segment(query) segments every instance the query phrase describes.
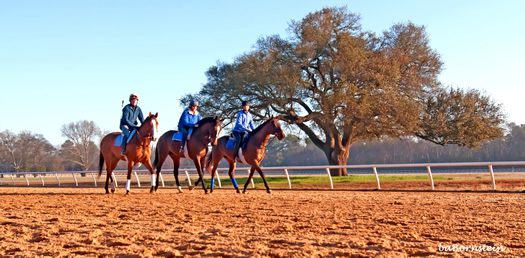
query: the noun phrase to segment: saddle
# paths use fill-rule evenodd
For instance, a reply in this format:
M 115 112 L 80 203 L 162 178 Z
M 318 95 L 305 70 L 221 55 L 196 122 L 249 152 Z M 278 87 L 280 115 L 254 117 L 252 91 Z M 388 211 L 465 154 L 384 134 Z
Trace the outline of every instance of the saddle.
M 233 135 L 234 134 L 230 134 L 228 139 L 225 145 L 226 149 L 233 149 L 235 146 L 235 139 Z M 248 141 L 250 137 L 248 133 L 243 139 L 239 146 L 240 146 L 239 150 L 240 149 L 246 148 L 246 144 Z

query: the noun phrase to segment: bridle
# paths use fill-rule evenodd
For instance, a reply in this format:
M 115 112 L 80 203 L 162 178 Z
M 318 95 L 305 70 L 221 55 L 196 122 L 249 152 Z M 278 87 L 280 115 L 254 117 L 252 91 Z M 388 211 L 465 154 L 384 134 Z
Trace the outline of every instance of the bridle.
M 155 131 L 156 129 L 154 123 L 153 125 L 154 120 L 152 117 L 149 122 L 150 122 L 151 126 L 151 130 L 146 135 L 142 135 L 141 132 L 141 128 L 146 125 L 146 123 L 142 124 L 136 132 L 137 137 L 140 145 L 143 146 L 148 146 L 151 141 L 155 141 L 156 140 L 154 137 Z

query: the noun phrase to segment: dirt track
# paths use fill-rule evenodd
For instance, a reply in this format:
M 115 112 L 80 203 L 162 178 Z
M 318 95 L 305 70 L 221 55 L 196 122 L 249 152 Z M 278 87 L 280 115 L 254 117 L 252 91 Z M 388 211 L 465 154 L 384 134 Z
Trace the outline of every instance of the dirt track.
M 245 195 L 236 194 L 230 190 L 219 190 L 208 196 L 199 190 L 178 194 L 172 189 L 160 189 L 158 194 L 152 196 L 144 189 L 132 189 L 131 196 L 124 196 L 121 187 L 115 195 L 104 195 L 102 188 L 12 188 L 0 188 L 0 255 L 35 256 L 107 255 L 170 256 L 265 256 L 282 257 L 371 255 L 390 256 L 406 256 L 449 255 L 462 253 L 440 252 L 440 247 L 448 246 L 505 247 L 504 253 L 467 251 L 462 254 L 477 256 L 499 255 L 525 256 L 525 194 L 521 193 L 366 192 L 352 191 L 274 191 L 271 195 L 259 190 L 251 190 Z

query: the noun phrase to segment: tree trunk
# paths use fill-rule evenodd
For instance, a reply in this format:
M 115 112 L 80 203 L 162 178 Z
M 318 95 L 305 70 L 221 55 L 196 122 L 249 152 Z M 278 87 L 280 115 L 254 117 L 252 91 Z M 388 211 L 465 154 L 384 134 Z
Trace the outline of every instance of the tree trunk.
M 330 166 L 331 165 L 338 165 L 342 166 L 346 165 L 349 157 L 349 150 L 344 150 L 335 148 L 325 153 L 327 157 Z M 331 176 L 346 176 L 347 174 L 347 169 L 345 168 L 341 168 L 337 169 L 330 169 L 330 172 Z

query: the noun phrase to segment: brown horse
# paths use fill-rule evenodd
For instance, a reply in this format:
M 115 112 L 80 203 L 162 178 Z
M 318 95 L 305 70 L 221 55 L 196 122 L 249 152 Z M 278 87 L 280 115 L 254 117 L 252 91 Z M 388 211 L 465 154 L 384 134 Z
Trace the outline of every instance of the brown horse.
M 187 157 L 193 161 L 199 175 L 199 179 L 196 184 L 197 185 L 199 181 L 202 181 L 202 186 L 206 194 L 207 192 L 203 178 L 202 166 L 204 162 L 204 158 L 208 151 L 208 144 L 216 145 L 218 136 L 222 128 L 222 121 L 217 117 L 205 117 L 197 123 L 198 127 L 194 129 L 190 139 L 186 143 Z M 180 158 L 185 156 L 181 149 L 181 142 L 172 139 L 174 135 L 178 131 L 172 130 L 165 133 L 160 137 L 156 147 L 154 163 L 153 163 L 156 168 L 157 176 L 157 183 L 155 189 L 156 192 L 158 185 L 159 175 L 163 164 L 167 157 L 170 156 L 174 163 L 174 168 L 173 172 L 179 192 L 182 192 L 178 177 L 180 162 Z
M 260 167 L 260 162 L 264 159 L 266 147 L 270 139 L 270 135 L 275 135 L 280 141 L 286 136 L 279 124 L 280 116 L 273 118 L 273 117 L 266 121 L 249 133 L 249 137 L 241 149 L 244 162 L 239 154 L 236 160 L 251 165 L 250 174 L 244 186 L 243 193 L 245 193 L 248 185 L 253 175 L 256 169 L 263 180 L 267 192 L 271 194 L 271 192 L 264 175 Z M 211 152 L 206 158 L 206 167 L 211 175 L 211 183 L 210 192 L 213 192 L 213 188 L 215 172 L 219 163 L 222 158 L 225 158 L 229 164 L 229 169 L 228 174 L 237 193 L 240 193 L 238 186 L 233 174 L 236 166 L 236 162 L 234 158 L 234 150 L 232 147 L 228 147 L 229 136 L 224 136 L 219 139 L 217 145 L 212 148 Z
M 126 194 L 129 194 L 131 179 L 131 174 L 133 166 L 141 162 L 149 170 L 152 177 L 150 192 L 153 192 L 156 181 L 151 162 L 151 142 L 155 140 L 155 136 L 158 129 L 158 112 L 153 116 L 150 112 L 148 116 L 144 121 L 136 132 L 132 135 L 127 145 L 126 157 L 128 162 L 128 169 L 126 187 Z M 113 132 L 103 137 L 100 146 L 99 175 L 100 178 L 105 160 L 107 175 L 105 185 L 106 194 L 109 193 L 108 188 L 108 183 L 111 178 L 113 194 L 115 191 L 115 185 L 112 177 L 112 173 L 121 158 L 121 145 L 115 146 L 115 139 L 122 133 L 118 132 Z

